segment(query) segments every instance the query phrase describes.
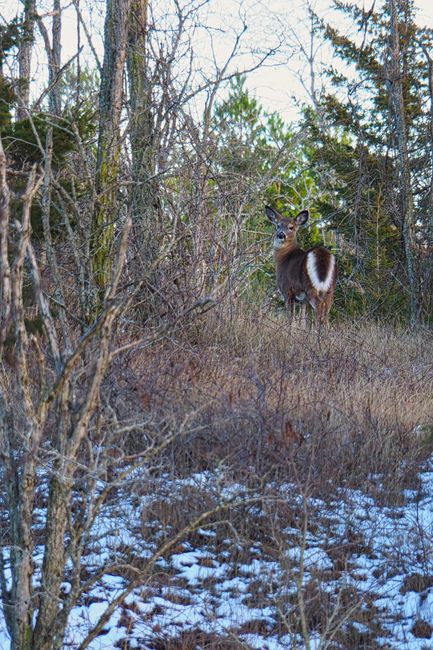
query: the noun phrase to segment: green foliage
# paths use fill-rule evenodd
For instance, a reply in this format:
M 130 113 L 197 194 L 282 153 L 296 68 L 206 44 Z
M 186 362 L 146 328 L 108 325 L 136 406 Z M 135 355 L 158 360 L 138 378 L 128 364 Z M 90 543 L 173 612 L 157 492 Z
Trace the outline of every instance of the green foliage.
M 96 121 L 96 108 L 98 101 L 100 79 L 98 71 L 87 67 L 82 67 L 78 72 L 76 68 L 70 67 L 65 70 L 60 80 L 59 85 L 61 96 L 61 102 L 66 108 L 66 112 L 70 111 L 74 114 L 86 113 L 93 116 L 92 120 L 95 125 Z
M 216 152 L 218 168 L 220 172 L 219 187 L 231 197 L 230 201 L 235 207 L 237 202 L 242 204 L 244 217 L 243 224 L 243 234 L 246 246 L 254 245 L 258 237 L 262 240 L 255 258 L 246 269 L 250 278 L 251 298 L 272 293 L 275 287 L 275 273 L 269 240 L 272 229 L 264 214 L 264 204 L 270 204 L 283 214 L 294 215 L 304 208 L 309 206 L 312 216 L 310 229 L 304 229 L 299 233 L 300 243 L 307 247 L 323 243 L 322 228 L 326 225 L 323 216 L 317 208 L 320 192 L 320 180 L 311 167 L 310 161 L 314 147 L 301 141 L 277 113 L 267 113 L 247 89 L 245 77 L 239 76 L 232 80 L 228 98 L 216 107 L 213 123 L 214 135 L 219 145 Z M 251 193 L 250 200 L 244 200 Z M 252 192 L 251 187 L 258 189 Z
M 277 113 L 267 113 L 245 87 L 245 78 L 240 76 L 232 80 L 228 99 L 216 107 L 214 119 L 214 128 L 220 144 L 217 154 L 219 164 L 223 173 L 228 177 L 232 176 L 238 185 L 239 179 L 252 179 L 257 183 L 262 179 L 269 179 L 260 193 L 264 202 L 272 203 L 280 211 L 288 210 L 296 212 L 305 207 L 305 203 L 315 191 L 316 180 L 309 171 L 308 162 L 308 153 L 303 146 L 298 144 L 292 131 Z M 263 222 L 263 205 L 258 206 L 255 199 L 251 208 L 258 207 L 260 221 Z
M 351 81 L 349 75 L 338 73 L 331 67 L 328 73 L 335 86 L 340 85 L 351 95 L 355 95 L 353 103 L 356 103 L 356 94 L 358 90 L 364 93 L 365 117 L 371 129 L 378 130 L 386 139 L 387 129 L 387 119 L 383 119 L 388 110 L 389 92 L 388 84 L 393 80 L 388 79 L 387 60 L 387 50 L 389 46 L 390 18 L 386 7 L 373 7 L 371 12 L 366 13 L 364 9 L 355 4 L 336 1 L 335 6 L 354 24 L 356 36 L 352 38 L 330 25 L 320 22 L 324 38 L 330 43 L 337 57 L 343 62 L 356 71 L 356 79 Z M 410 0 L 396 1 L 399 26 L 401 63 L 404 101 L 409 124 L 422 115 L 422 108 L 420 75 L 422 75 L 423 64 L 419 57 L 418 40 L 418 30 L 414 21 L 414 3 Z
M 401 288 L 394 282 L 394 272 L 400 262 L 401 246 L 400 232 L 390 217 L 386 193 L 384 173 L 386 161 L 363 143 L 349 121 L 350 132 L 342 129 L 342 124 L 335 120 L 336 127 L 328 132 L 318 130 L 314 112 L 305 111 L 304 124 L 315 144 L 311 157 L 312 166 L 322 178 L 322 193 L 317 200 L 317 209 L 335 233 L 339 268 L 340 283 L 337 292 L 336 303 L 344 313 L 353 316 L 378 311 L 384 315 L 400 301 L 402 296 Z M 393 286 L 392 292 L 384 291 L 384 286 Z M 328 119 L 335 116 L 334 111 L 328 111 Z M 329 106 L 325 100 L 323 106 Z
M 7 81 L 4 77 L 0 75 L 0 132 L 2 132 L 4 128 L 10 127 L 12 115 L 12 106 L 15 100 L 15 94 L 11 83 Z
M 22 27 L 17 18 L 8 23 L 0 25 L 0 132 L 11 125 L 12 117 L 12 111 L 16 100 L 16 96 L 11 82 L 3 75 L 3 68 L 6 57 L 19 43 L 22 37 Z
M 404 291 L 405 260 L 401 231 L 398 160 L 395 154 L 395 135 L 390 116 L 390 88 L 392 83 L 388 63 L 390 19 L 387 3 L 382 2 L 367 12 L 354 2 L 337 2 L 334 6 L 343 14 L 348 26 L 342 30 L 315 17 L 315 24 L 331 46 L 340 63 L 330 66 L 325 74 L 333 87 L 321 96 L 317 112 L 309 107 L 304 110 L 303 128 L 311 143 L 309 154 L 312 170 L 322 190 L 314 205 L 336 233 L 340 275 L 336 303 L 349 314 L 367 313 L 388 318 L 407 314 L 409 295 Z M 426 202 L 430 194 L 431 166 L 431 121 L 426 60 L 419 43 L 432 47 L 432 36 L 415 25 L 413 2 L 397 2 L 401 78 L 411 162 L 416 189 L 414 193 L 420 242 L 427 238 L 429 208 Z
M 52 127 L 53 152 L 52 157 L 52 164 L 53 170 L 60 169 L 65 163 L 65 158 L 77 149 L 77 138 L 73 128 L 77 128 L 80 138 L 85 142 L 93 137 L 96 125 L 95 114 L 84 107 L 81 112 L 70 110 L 67 117 L 58 117 L 42 112 L 35 114 L 28 118 L 14 122 L 2 134 L 3 143 L 11 166 L 20 171 L 24 171 L 34 164 L 42 165 L 44 160 L 47 132 Z M 18 174 L 11 182 L 15 198 L 11 203 L 12 213 L 18 215 L 20 211 L 20 197 L 25 189 L 26 177 Z M 40 202 L 36 199 L 32 204 L 31 215 L 31 220 L 34 236 L 38 238 L 43 236 L 41 209 Z M 50 220 L 52 236 L 58 236 L 61 231 L 61 215 L 51 207 Z M 74 191 L 77 196 L 87 191 L 78 178 L 74 186 Z M 67 174 L 63 173 L 60 181 L 66 190 L 70 191 L 71 182 Z
M 84 69 L 78 78 L 75 70 L 69 69 L 60 80 L 62 103 L 65 107 L 61 116 L 56 116 L 41 110 L 22 120 L 3 121 L 2 140 L 10 166 L 18 171 L 26 171 L 35 164 L 43 166 L 48 129 L 52 129 L 52 171 L 63 170 L 59 181 L 67 192 L 71 192 L 71 181 L 66 171 L 65 161 L 78 149 L 78 140 L 85 146 L 93 146 L 97 128 L 97 104 L 95 100 L 97 92 L 97 75 Z M 10 179 L 15 197 L 12 201 L 11 208 L 13 214 L 19 214 L 20 206 L 19 198 L 25 189 L 25 176 L 17 175 Z M 37 199 L 32 204 L 31 220 L 34 236 L 38 238 L 43 236 L 41 213 L 41 207 Z M 62 219 L 57 210 L 51 209 L 50 220 L 52 236 L 56 237 L 62 232 Z M 79 177 L 74 179 L 74 194 L 78 198 L 88 191 L 83 180 Z
M 42 112 L 37 113 L 28 118 L 14 122 L 10 127 L 4 130 L 3 139 L 8 155 L 14 166 L 21 168 L 43 162 L 46 138 L 49 127 L 53 129 L 53 161 L 55 165 L 59 165 L 67 154 L 74 150 L 77 144 L 72 125 L 76 126 L 81 139 L 86 141 L 94 134 L 95 128 L 94 112 L 85 107 L 81 111 L 70 110 L 66 117 L 58 117 Z

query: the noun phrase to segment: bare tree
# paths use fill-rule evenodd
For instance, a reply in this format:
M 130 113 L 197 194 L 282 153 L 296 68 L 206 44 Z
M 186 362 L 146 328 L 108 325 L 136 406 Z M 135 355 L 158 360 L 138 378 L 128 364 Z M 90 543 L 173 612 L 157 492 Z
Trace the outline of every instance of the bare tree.
M 2 339 L 6 330 L 14 338 L 8 361 L 13 364 L 16 381 L 11 383 L 10 371 L 4 374 L 0 389 L 1 451 L 9 486 L 4 504 L 10 516 L 10 552 L 7 562 L 2 551 L 2 597 L 7 624 L 14 649 L 41 648 L 60 648 L 67 619 L 61 604 L 60 594 L 67 556 L 65 538 L 70 522 L 70 507 L 81 449 L 99 402 L 101 386 L 111 359 L 110 342 L 116 320 L 125 305 L 118 295 L 119 282 L 124 261 L 130 222 L 125 222 L 111 283 L 101 315 L 84 337 L 69 350 L 60 343 L 53 317 L 42 288 L 40 273 L 30 238 L 30 210 L 32 202 L 44 179 L 33 170 L 29 177 L 26 191 L 22 199 L 22 220 L 14 223 L 19 234 L 13 263 L 10 269 L 7 262 L 9 251 L 6 237 L 2 239 L 1 283 L 3 302 Z M 50 467 L 48 475 L 47 517 L 44 535 L 45 544 L 40 587 L 35 589 L 33 581 L 35 544 L 33 512 L 39 481 L 37 475 L 42 461 Z M 48 343 L 49 362 L 36 338 L 27 332 L 22 294 L 25 260 L 30 267 L 31 278 Z M 8 213 L 8 188 L 5 179 L 5 154 L 0 157 L 1 199 L 1 213 L 4 223 Z M 43 445 L 49 421 L 56 422 L 50 444 L 50 451 L 43 461 Z M 93 369 L 84 385 L 82 372 L 90 363 Z M 6 564 L 10 568 L 12 579 L 10 589 L 5 578 Z M 39 374 L 34 372 L 36 359 L 39 366 Z
M 61 115 L 61 96 L 59 84 L 61 77 L 61 52 L 62 10 L 60 0 L 53 0 L 53 8 L 51 14 L 52 19 L 51 34 L 51 38 L 42 16 L 37 16 L 39 30 L 43 38 L 45 50 L 48 61 L 48 87 L 47 91 L 49 99 L 49 112 L 57 116 Z
M 30 82 L 32 55 L 34 34 L 34 24 L 36 17 L 36 5 L 35 0 L 24 0 L 24 12 L 23 33 L 18 53 L 19 79 L 20 86 L 19 91 L 19 101 L 17 109 L 17 119 L 23 119 L 27 117 L 29 108 L 30 94 Z
M 116 556 L 86 573 L 82 561 L 88 550 L 97 548 L 99 521 L 126 498 L 130 477 L 159 464 L 165 449 L 198 427 L 195 409 L 179 421 L 175 414 L 149 417 L 135 393 L 127 398 L 128 413 L 122 412 L 118 390 L 125 380 L 125 354 L 139 345 L 145 350 L 189 320 L 192 314 L 205 312 L 227 288 L 239 272 L 241 209 L 231 218 L 227 205 L 222 212 L 217 231 L 207 241 L 211 228 L 194 228 L 218 209 L 211 183 L 213 141 L 211 113 L 217 90 L 234 72 L 239 40 L 221 70 L 215 61 L 215 75 L 201 76 L 199 83 L 190 83 L 193 69 L 187 18 L 194 24 L 196 17 L 175 4 L 175 29 L 148 40 L 148 6 L 142 1 L 108 0 L 105 28 L 104 57 L 100 89 L 97 159 L 93 159 L 93 142 L 84 142 L 74 122 L 64 129 L 75 144 L 59 165 L 55 150 L 56 120 L 49 122 L 44 141 L 31 114 L 29 119 L 42 165 L 19 170 L 28 181 L 24 193 L 14 183 L 15 175 L 8 172 L 4 151 L 0 148 L 0 342 L 2 369 L 0 384 L 0 443 L 2 491 L 0 505 L 6 524 L 0 545 L 0 584 L 3 608 L 13 650 L 59 650 L 64 644 L 70 613 L 109 572 L 126 572 L 120 593 L 114 597 L 80 641 L 81 649 L 90 644 L 128 595 L 148 577 L 155 563 L 188 533 L 226 510 L 234 501 L 215 502 L 208 508 L 201 507 L 177 532 L 155 545 L 152 554 L 145 563 L 116 548 Z M 160 283 L 155 285 L 164 306 L 134 341 L 135 324 L 127 309 L 138 302 L 141 277 L 134 265 L 137 247 L 145 260 L 147 245 L 145 239 L 130 242 L 131 217 L 141 218 L 140 208 L 154 197 L 153 175 L 168 179 L 158 198 L 166 207 L 166 230 L 161 235 L 146 279 L 157 273 Z M 40 17 L 39 24 L 47 49 L 51 74 L 48 89 L 50 111 L 57 115 L 61 109 L 57 92 L 60 75 L 60 7 L 56 1 L 51 41 Z M 22 293 L 25 283 L 32 285 L 40 327 L 36 333 L 30 329 Z M 206 125 L 202 134 L 190 114 L 191 100 L 201 93 L 207 93 Z M 186 267 L 189 259 L 197 269 L 212 253 L 212 271 L 199 288 Z M 43 247 L 48 264 L 38 262 L 39 242 L 32 235 L 31 220 L 32 208 L 41 216 Z M 90 299 L 92 272 L 100 295 L 97 310 Z M 130 104 L 124 98 L 124 72 L 128 59 Z M 140 440 L 139 448 L 129 449 L 127 436 L 132 431 Z M 121 130 L 126 105 L 130 111 L 129 129 Z M 199 234 L 190 257 L 189 239 L 194 231 Z M 181 297 L 180 275 L 184 273 L 186 290 Z M 60 233 L 53 228 L 54 215 L 60 219 Z M 182 226 L 183 214 L 190 214 L 189 224 Z M 189 60 L 190 68 L 175 67 Z
M 96 286 L 104 292 L 110 277 L 115 227 L 117 216 L 117 185 L 120 167 L 121 145 L 120 123 L 123 104 L 123 88 L 124 70 L 127 53 L 128 33 L 132 0 L 107 0 L 104 37 L 104 54 L 99 101 L 99 129 L 96 171 L 96 188 L 98 199 L 93 226 L 92 243 L 92 251 L 93 269 Z
M 395 0 L 388 0 L 388 13 L 390 20 L 389 44 L 385 66 L 389 99 L 390 118 L 395 135 L 395 145 L 398 163 L 399 197 L 401 204 L 401 224 L 406 264 L 406 268 L 410 294 L 410 319 L 413 327 L 417 324 L 419 317 L 418 280 L 415 259 L 415 213 L 407 135 L 406 115 L 403 96 L 402 77 L 402 72 L 400 68 L 400 36 L 396 4 Z

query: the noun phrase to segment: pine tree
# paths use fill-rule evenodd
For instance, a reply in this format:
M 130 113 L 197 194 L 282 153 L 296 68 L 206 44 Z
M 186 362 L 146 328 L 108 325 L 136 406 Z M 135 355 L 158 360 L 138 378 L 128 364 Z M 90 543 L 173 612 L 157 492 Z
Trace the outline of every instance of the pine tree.
M 291 127 L 287 125 L 278 113 L 268 113 L 248 90 L 245 77 L 237 76 L 231 82 L 227 99 L 216 106 L 213 121 L 213 136 L 217 142 L 215 162 L 218 175 L 219 197 L 223 196 L 228 209 L 234 214 L 241 208 L 243 215 L 243 235 L 246 247 L 253 245 L 258 232 L 268 232 L 269 225 L 264 216 L 264 205 L 269 204 L 289 216 L 308 206 L 313 217 L 311 228 L 300 233 L 301 245 L 310 246 L 323 242 L 323 236 L 327 223 L 319 209 L 320 189 L 317 177 L 312 171 L 309 161 L 311 154 L 309 147 Z M 262 287 L 268 295 L 274 284 L 274 267 L 269 255 L 270 249 L 269 242 L 265 241 L 254 261 L 254 280 L 251 284 L 255 295 Z M 330 237 L 326 243 L 332 243 Z
M 323 129 L 311 111 L 306 111 L 306 120 L 312 141 L 316 143 L 315 165 L 330 190 L 327 206 L 323 206 L 332 216 L 336 228 L 343 236 L 346 272 L 363 286 L 362 309 L 366 304 L 376 313 L 395 314 L 397 308 L 406 310 L 413 325 L 417 322 L 421 312 L 424 319 L 429 318 L 429 306 L 422 302 L 424 270 L 427 260 L 423 250 L 431 248 L 428 242 L 429 223 L 424 206 L 431 182 L 431 152 L 426 133 L 432 117 L 428 113 L 428 85 L 427 68 L 421 45 L 423 38 L 431 44 L 431 37 L 416 26 L 413 2 L 387 1 L 367 12 L 353 3 L 338 2 L 334 5 L 356 29 L 353 37 L 316 18 L 316 23 L 341 63 L 326 70 L 334 90 L 321 97 L 321 109 L 329 129 Z

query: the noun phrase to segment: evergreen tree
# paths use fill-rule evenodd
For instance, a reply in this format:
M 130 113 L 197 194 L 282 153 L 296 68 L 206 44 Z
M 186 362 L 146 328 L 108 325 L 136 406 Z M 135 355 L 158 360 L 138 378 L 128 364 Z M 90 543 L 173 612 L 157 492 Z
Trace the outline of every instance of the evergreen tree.
M 423 280 L 427 259 L 422 251 L 429 248 L 429 224 L 424 206 L 431 181 L 431 148 L 426 133 L 430 131 L 431 117 L 425 107 L 429 106 L 427 68 L 422 52 L 422 41 L 426 40 L 431 46 L 431 37 L 416 26 L 413 2 L 385 2 L 368 12 L 353 3 L 343 3 L 338 0 L 333 4 L 356 29 L 354 38 L 315 17 L 315 23 L 332 47 L 335 54 L 346 67 L 331 67 L 326 71 L 334 90 L 321 98 L 320 109 L 329 128 L 323 129 L 312 111 L 305 111 L 305 122 L 315 146 L 313 158 L 315 167 L 329 191 L 328 198 L 322 209 L 329 214 L 342 238 L 342 253 L 347 274 L 364 292 L 354 292 L 363 308 L 367 305 L 376 314 L 396 314 L 396 309 L 404 308 L 414 324 L 422 311 L 423 318 L 429 318 L 429 306 L 421 300 L 425 290 Z
M 271 204 L 279 211 L 291 216 L 307 206 L 312 211 L 312 227 L 299 234 L 302 245 L 311 246 L 322 242 L 327 223 L 319 208 L 320 195 L 321 191 L 316 174 L 312 171 L 309 161 L 312 152 L 300 135 L 287 125 L 278 113 L 268 113 L 248 91 L 245 77 L 237 76 L 231 81 L 228 98 L 216 106 L 213 123 L 213 134 L 218 143 L 215 158 L 220 194 L 224 196 L 227 207 L 234 214 L 241 208 L 243 212 L 243 230 L 246 246 L 252 245 L 257 238 L 257 233 L 265 231 L 269 233 L 268 224 L 264 216 L 264 204 Z M 264 241 L 253 263 L 255 281 L 252 286 L 255 292 L 262 284 L 268 294 L 274 283 L 274 269 L 269 254 L 270 250 L 269 241 Z M 328 244 L 332 243 L 328 236 Z

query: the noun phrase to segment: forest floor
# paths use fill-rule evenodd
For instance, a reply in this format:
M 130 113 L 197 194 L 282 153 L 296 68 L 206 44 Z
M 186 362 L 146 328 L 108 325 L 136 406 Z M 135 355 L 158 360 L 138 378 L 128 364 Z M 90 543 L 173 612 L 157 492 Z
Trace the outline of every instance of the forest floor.
M 82 570 L 95 576 L 103 565 L 117 568 L 96 580 L 70 616 L 66 648 L 76 648 L 108 604 L 136 573 L 141 578 L 90 647 L 94 649 L 192 650 L 207 649 L 317 650 L 390 649 L 426 650 L 433 647 L 433 334 L 427 330 L 414 333 L 372 323 L 338 324 L 321 336 L 295 328 L 290 332 L 283 315 L 222 315 L 215 312 L 178 334 L 128 356 L 107 381 L 107 390 L 116 391 L 118 419 L 141 419 L 143 425 L 129 428 L 123 443 L 131 459 L 150 441 L 165 441 L 159 454 L 140 466 L 116 491 L 95 523 L 93 537 L 86 552 Z
M 308 524 L 302 529 L 302 504 L 295 498 L 293 484 L 279 485 L 278 491 L 285 510 L 290 505 L 290 515 L 277 540 L 266 523 L 271 517 L 267 507 L 250 506 L 249 515 L 255 519 L 256 533 L 239 538 L 235 531 L 221 535 L 222 524 L 198 529 L 158 563 L 152 576 L 130 595 L 101 635 L 92 644 L 92 648 L 138 648 L 152 650 L 255 648 L 259 650 L 285 650 L 291 648 L 371 649 L 376 648 L 423 650 L 432 647 L 433 595 L 432 537 L 433 527 L 433 468 L 425 469 L 417 490 L 405 490 L 404 504 L 391 506 L 377 503 L 376 499 L 360 490 L 337 490 L 333 498 L 308 500 Z M 122 587 L 122 576 L 107 577 L 72 614 L 68 647 L 78 647 L 78 640 Z M 165 483 L 166 493 L 179 494 L 186 488 L 196 490 L 207 501 L 219 482 L 218 474 L 200 474 L 176 484 Z M 136 539 L 117 532 L 124 545 L 133 543 L 141 557 L 152 552 L 152 544 L 143 544 L 142 532 L 138 527 Z M 252 501 L 251 491 L 239 484 L 230 486 L 230 497 L 243 495 L 246 501 Z M 153 535 L 158 522 L 152 521 Z

